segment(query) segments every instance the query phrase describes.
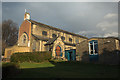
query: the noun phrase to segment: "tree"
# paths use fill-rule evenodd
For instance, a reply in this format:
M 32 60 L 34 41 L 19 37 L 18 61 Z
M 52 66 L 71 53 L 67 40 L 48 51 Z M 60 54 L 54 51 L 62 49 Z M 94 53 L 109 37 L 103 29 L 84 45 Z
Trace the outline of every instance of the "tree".
M 18 31 L 18 27 L 17 29 L 18 25 L 16 23 L 11 20 L 4 20 L 2 23 L 2 54 L 4 54 L 5 48 L 11 46 L 15 45 L 17 41 Z

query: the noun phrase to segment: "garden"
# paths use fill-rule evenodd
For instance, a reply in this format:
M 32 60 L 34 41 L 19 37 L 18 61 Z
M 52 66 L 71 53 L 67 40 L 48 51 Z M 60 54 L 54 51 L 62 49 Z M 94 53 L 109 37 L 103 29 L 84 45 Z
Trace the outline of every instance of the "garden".
M 120 69 L 119 70 L 119 65 L 115 65 L 101 64 L 90 63 L 85 62 L 71 61 L 67 61 L 55 60 L 51 59 L 51 53 L 49 52 L 43 52 L 41 53 L 37 52 L 36 54 L 36 52 L 31 54 L 29 53 L 15 53 L 15 54 L 11 56 L 11 62 L 7 63 L 2 63 L 3 65 L 3 78 L 12 78 L 16 79 L 21 78 L 52 78 L 50 79 L 57 78 L 117 78 L 119 77 L 119 73 Z M 45 55 L 40 57 L 39 55 Z M 50 55 L 46 57 L 45 57 L 46 55 Z M 34 56 L 37 55 L 37 57 Z M 22 57 L 23 56 L 25 57 Z M 23 59 L 24 58 L 26 59 Z M 41 60 L 38 60 L 39 59 Z

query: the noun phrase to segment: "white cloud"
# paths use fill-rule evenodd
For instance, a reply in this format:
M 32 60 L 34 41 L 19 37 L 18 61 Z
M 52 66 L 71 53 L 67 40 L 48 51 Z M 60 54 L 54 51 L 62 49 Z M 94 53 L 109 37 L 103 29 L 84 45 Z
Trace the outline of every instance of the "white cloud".
M 117 32 L 113 32 L 111 33 L 107 33 L 102 37 L 118 37 L 118 33 Z
M 110 13 L 106 14 L 103 18 L 103 20 L 96 25 L 96 26 L 99 30 L 100 31 L 104 33 L 103 36 L 104 37 L 113 36 L 118 37 L 118 14 L 113 13 Z
M 78 31 L 80 32 L 76 34 L 80 34 L 80 35 L 88 37 L 88 38 L 93 37 L 103 37 L 101 33 L 96 31 Z
M 104 16 L 104 19 L 116 18 L 118 15 L 114 13 L 108 13 L 108 14 Z
M 108 30 L 112 28 L 117 28 L 118 24 L 119 23 L 115 21 L 111 22 L 107 21 L 103 21 L 103 22 L 98 23 L 96 27 L 103 29 L 101 30 L 104 31 Z
M 115 13 L 117 13 L 117 4 L 119 3 L 93 3 L 95 2 L 89 3 L 43 3 L 39 2 L 35 3 L 34 2 L 32 3 L 3 3 L 2 6 L 4 15 L 3 16 L 3 20 L 8 19 L 12 19 L 12 20 L 17 22 L 20 26 L 23 20 L 24 15 L 24 11 L 25 7 L 27 10 L 31 15 L 31 19 L 32 19 L 39 22 L 50 25 L 54 27 L 55 27 L 72 32 L 77 33 L 88 36 L 93 37 L 93 35 L 96 36 L 103 36 L 103 31 L 108 31 L 112 30 L 115 32 L 116 27 L 117 24 L 115 16 Z M 99 27 L 96 27 L 97 22 Z M 105 13 L 110 13 L 106 15 L 105 14 Z M 102 20 L 101 22 L 99 21 Z M 115 26 L 115 27 L 111 27 L 114 26 Z M 22 1 L 24 0 L 20 0 Z M 7 8 L 9 9 L 6 9 Z M 106 16 L 108 17 L 105 17 Z

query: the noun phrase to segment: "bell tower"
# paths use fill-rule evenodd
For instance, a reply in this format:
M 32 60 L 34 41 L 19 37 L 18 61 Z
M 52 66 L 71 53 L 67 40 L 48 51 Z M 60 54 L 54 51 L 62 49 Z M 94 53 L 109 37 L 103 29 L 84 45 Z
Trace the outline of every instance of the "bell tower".
M 30 20 L 30 15 L 27 11 L 26 13 L 26 9 L 25 8 L 24 20 Z

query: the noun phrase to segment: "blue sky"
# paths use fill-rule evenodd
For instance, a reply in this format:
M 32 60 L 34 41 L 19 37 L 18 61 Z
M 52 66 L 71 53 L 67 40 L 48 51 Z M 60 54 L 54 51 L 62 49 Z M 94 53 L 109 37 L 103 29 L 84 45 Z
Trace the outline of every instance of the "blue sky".
M 20 26 L 21 23 L 23 22 L 24 18 L 25 9 L 27 9 L 27 12 L 29 12 L 31 16 L 31 19 L 42 23 L 46 24 L 65 30 L 88 37 L 103 37 L 114 36 L 118 36 L 118 3 L 116 2 L 3 2 L 2 5 L 2 20 L 5 20 L 10 19 L 17 23 Z

